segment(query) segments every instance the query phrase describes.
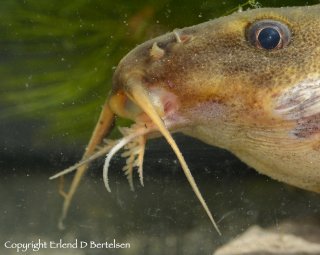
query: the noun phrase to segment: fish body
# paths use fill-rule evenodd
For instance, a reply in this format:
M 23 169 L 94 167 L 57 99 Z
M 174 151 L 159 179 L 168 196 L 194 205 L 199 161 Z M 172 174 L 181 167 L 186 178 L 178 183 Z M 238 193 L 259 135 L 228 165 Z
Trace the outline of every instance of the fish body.
M 320 192 L 320 68 L 320 5 L 313 6 L 276 8 L 262 8 L 236 13 L 187 28 L 179 29 L 148 41 L 136 47 L 121 60 L 114 74 L 112 91 L 108 97 L 84 156 L 85 161 L 61 173 L 63 174 L 78 168 L 76 175 L 69 191 L 66 195 L 61 220 L 65 218 L 73 195 L 89 162 L 101 154 L 94 154 L 94 150 L 111 128 L 115 115 L 131 119 L 137 123 L 130 129 L 121 129 L 124 137 L 101 153 L 109 151 L 104 168 L 104 180 L 109 191 L 107 174 L 109 163 L 113 155 L 124 146 L 128 145 L 127 164 L 124 169 L 130 182 L 133 168 L 138 166 L 141 183 L 143 184 L 142 172 L 143 152 L 146 139 L 163 135 L 174 151 L 194 191 L 215 227 L 219 231 L 207 206 L 176 143 L 170 134 L 174 132 L 180 132 L 201 140 L 206 143 L 229 150 L 254 169 L 277 180 L 311 191 Z

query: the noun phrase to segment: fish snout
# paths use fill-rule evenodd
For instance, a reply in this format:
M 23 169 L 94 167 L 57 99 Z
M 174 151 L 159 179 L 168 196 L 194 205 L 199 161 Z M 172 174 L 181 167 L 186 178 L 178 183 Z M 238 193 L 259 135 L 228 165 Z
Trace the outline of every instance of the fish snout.
M 109 105 L 113 113 L 114 113 L 118 116 L 128 119 L 134 120 L 143 112 L 139 106 L 131 99 L 128 96 L 125 90 L 121 89 L 116 92 L 112 93 L 111 94 L 109 98 Z
M 117 67 L 113 76 L 112 85 L 112 89 L 111 94 L 109 98 L 109 105 L 112 111 L 117 115 L 121 117 L 133 120 L 136 120 L 137 116 L 141 114 L 142 110 L 135 101 L 132 96 L 132 92 L 134 85 L 138 83 L 144 87 L 146 86 L 143 81 L 145 74 L 145 61 L 146 61 L 144 57 L 147 46 L 145 42 L 145 45 L 141 45 L 137 47 L 127 54 L 120 62 Z
M 121 117 L 133 120 L 136 122 L 148 122 L 151 120 L 148 116 L 146 108 L 153 107 L 158 116 L 163 120 L 169 119 L 170 117 L 175 115 L 178 111 L 180 104 L 177 96 L 164 88 L 154 85 L 154 84 L 150 86 L 146 81 L 142 75 L 137 75 L 137 73 L 131 73 L 126 80 L 126 83 L 122 85 L 116 90 L 112 92 L 109 98 L 109 105 L 112 111 L 117 115 Z M 148 102 L 148 104 L 142 103 L 145 98 Z
M 170 77 L 175 74 L 173 66 L 173 62 L 177 59 L 173 57 L 178 50 L 183 48 L 185 44 L 187 44 L 192 41 L 192 35 L 188 32 L 182 31 L 175 31 L 148 41 L 138 46 L 126 55 L 120 62 L 113 76 L 113 87 L 109 102 L 110 107 L 114 113 L 122 117 L 137 121 L 145 112 L 145 105 L 141 105 L 141 101 L 137 95 L 132 96 L 139 86 L 142 89 L 157 113 L 163 120 L 176 113 L 180 105 L 178 97 L 172 89 L 172 83 Z

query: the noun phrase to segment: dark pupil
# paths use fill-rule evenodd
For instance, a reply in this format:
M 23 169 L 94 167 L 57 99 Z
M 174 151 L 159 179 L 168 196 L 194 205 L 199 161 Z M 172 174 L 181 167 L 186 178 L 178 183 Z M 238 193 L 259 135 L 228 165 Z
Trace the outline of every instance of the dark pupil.
M 273 49 L 277 47 L 281 39 L 279 32 L 275 29 L 270 27 L 268 27 L 261 30 L 258 36 L 258 40 L 262 48 L 267 49 Z

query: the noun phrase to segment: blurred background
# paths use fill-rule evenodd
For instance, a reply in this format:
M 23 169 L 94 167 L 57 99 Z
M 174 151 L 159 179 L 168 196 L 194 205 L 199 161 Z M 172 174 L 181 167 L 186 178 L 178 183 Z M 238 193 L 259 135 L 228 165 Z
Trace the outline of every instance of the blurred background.
M 162 138 L 148 142 L 145 158 L 145 189 L 136 182 L 136 192 L 131 192 L 121 169 L 124 162 L 118 157 L 114 160 L 110 177 L 113 193 L 107 193 L 101 180 L 103 159 L 93 163 L 72 204 L 65 231 L 57 230 L 57 223 L 63 201 L 57 192 L 58 182 L 48 180 L 49 176 L 78 161 L 81 157 L 111 86 L 112 74 L 121 58 L 132 48 L 148 39 L 175 29 L 203 22 L 235 11 L 241 6 L 245 9 L 257 6 L 272 7 L 318 4 L 320 0 L 306 1 L 283 0 L 253 1 L 217 1 L 165 0 L 161 1 L 141 0 L 134 1 L 124 0 L 77 0 L 73 1 L 1 0 L 0 7 L 0 166 L 2 176 L 0 182 L 0 240 L 28 241 L 40 238 L 47 240 L 72 240 L 76 238 L 99 241 L 114 240 L 131 243 L 131 250 L 108 250 L 109 254 L 210 254 L 215 248 L 233 238 L 255 223 L 264 226 L 276 225 L 281 219 L 319 216 L 320 205 L 318 196 L 274 181 L 259 175 L 227 152 L 210 146 L 181 135 L 176 135 L 177 142 L 181 147 L 197 182 L 223 233 L 222 238 L 217 235 L 191 190 L 172 152 Z M 65 254 L 101 254 L 100 250 L 64 250 Z M 40 254 L 55 254 L 53 250 L 45 250 Z M 126 125 L 126 120 L 117 119 L 117 124 Z M 11 249 L 4 254 L 16 254 Z M 72 179 L 71 174 L 67 179 L 67 183 Z

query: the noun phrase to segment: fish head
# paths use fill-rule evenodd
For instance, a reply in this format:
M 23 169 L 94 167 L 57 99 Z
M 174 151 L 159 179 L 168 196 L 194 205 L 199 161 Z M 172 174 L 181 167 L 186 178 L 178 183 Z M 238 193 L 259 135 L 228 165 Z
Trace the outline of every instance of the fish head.
M 311 190 L 320 190 L 320 178 L 315 171 L 318 161 L 313 159 L 319 153 L 313 149 L 320 148 L 318 140 L 320 128 L 320 48 L 319 44 L 320 34 L 320 21 L 319 17 L 320 5 L 313 6 L 277 8 L 261 8 L 233 14 L 190 27 L 178 29 L 139 45 L 121 60 L 114 74 L 112 91 L 109 102 L 110 108 L 118 115 L 139 122 L 154 123 L 155 119 L 171 132 L 180 131 L 210 144 L 230 150 L 246 163 L 261 172 L 282 181 Z M 307 158 L 310 163 L 302 166 L 300 162 Z

